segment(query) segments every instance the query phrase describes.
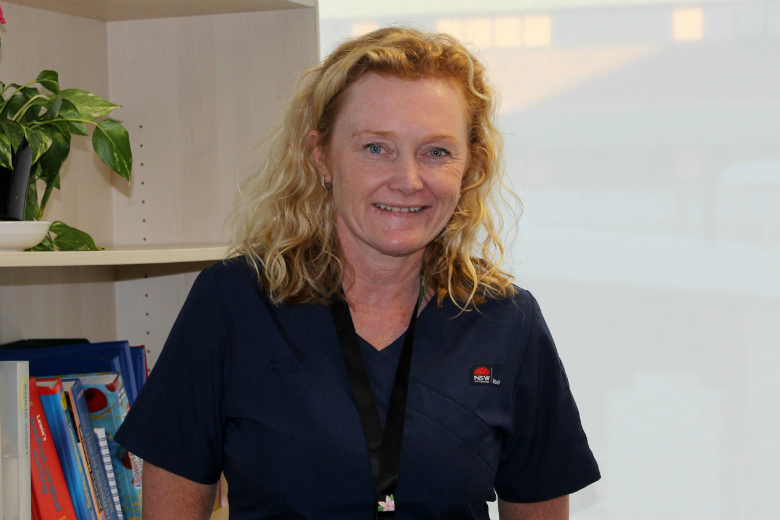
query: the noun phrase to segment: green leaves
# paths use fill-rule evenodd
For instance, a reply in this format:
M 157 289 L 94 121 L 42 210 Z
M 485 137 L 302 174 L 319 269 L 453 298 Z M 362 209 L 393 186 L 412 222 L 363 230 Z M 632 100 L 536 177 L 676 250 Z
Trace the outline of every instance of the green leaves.
M 109 119 L 101 120 L 119 106 L 89 92 L 78 89 L 60 89 L 57 71 L 43 70 L 35 80 L 22 85 L 0 83 L 0 166 L 12 168 L 15 154 L 25 138 L 29 144 L 32 157 L 32 172 L 27 195 L 26 220 L 40 220 L 53 189 L 60 189 L 60 171 L 70 152 L 72 135 L 89 136 L 85 124 L 96 125 L 92 137 L 94 151 L 109 168 L 129 181 L 132 168 L 132 155 L 128 132 L 119 122 Z M 45 240 L 33 250 L 98 250 L 89 234 L 56 221 Z M 43 94 L 34 84 L 40 85 L 42 91 L 52 92 Z
M 33 87 L 21 87 L 13 83 L 13 87 L 19 88 L 6 102 L 5 107 L 0 115 L 0 117 L 4 116 L 9 119 L 13 118 L 23 106 L 27 103 L 34 97 L 40 95 L 38 89 Z M 36 108 L 40 111 L 40 106 Z
M 43 115 L 42 120 L 45 121 L 50 121 L 56 118 L 59 114 L 63 99 L 58 95 L 52 97 L 50 96 L 47 101 L 44 105 L 47 109 L 47 112 Z
M 10 169 L 12 169 L 12 153 L 16 151 L 24 136 L 23 129 L 17 123 L 7 120 L 0 120 L 0 166 Z
M 39 215 L 43 212 L 39 211 L 37 187 L 37 182 L 36 184 L 37 176 L 35 175 L 31 175 L 27 195 L 27 202 L 25 208 L 25 212 L 24 221 L 30 221 L 39 220 Z
M 69 100 L 61 98 L 61 106 L 59 112 L 59 117 L 62 119 L 84 119 L 79 112 L 75 105 Z M 62 121 L 58 122 L 66 125 L 71 134 L 85 136 L 89 135 L 86 130 L 83 122 L 77 121 Z
M 5 133 L 0 132 L 0 166 L 12 170 L 13 168 L 12 162 L 12 158 L 11 149 L 12 151 L 11 143 L 8 137 Z
M 68 225 L 60 221 L 56 221 L 51 225 L 47 237 L 38 245 L 29 250 L 33 251 L 100 251 L 89 234 Z M 52 234 L 57 236 L 52 238 Z
M 24 136 L 24 129 L 17 123 L 10 120 L 0 120 L 0 129 L 9 139 L 13 152 L 16 152 Z
M 82 90 L 76 89 L 67 89 L 59 92 L 60 96 L 72 103 L 84 119 L 93 120 L 106 116 L 112 111 L 121 106 L 109 102 L 98 96 Z
M 58 73 L 54 71 L 50 70 L 43 70 L 39 75 L 35 81 L 40 84 L 45 88 L 55 94 L 59 93 Z
M 36 163 L 41 156 L 46 152 L 52 143 L 52 139 L 47 132 L 34 128 L 24 127 L 25 136 L 31 148 L 32 154 L 32 164 Z
M 95 151 L 107 166 L 129 181 L 132 168 L 132 154 L 130 146 L 129 135 L 126 129 L 118 122 L 110 119 L 106 119 L 98 123 L 93 135 L 93 147 Z
M 41 168 L 41 177 L 47 185 L 54 182 L 54 188 L 60 189 L 59 177 L 59 173 L 62 166 L 69 154 L 71 137 L 69 132 L 64 132 L 57 126 L 53 124 L 46 126 L 51 140 L 51 144 L 44 154 L 41 155 L 39 163 Z

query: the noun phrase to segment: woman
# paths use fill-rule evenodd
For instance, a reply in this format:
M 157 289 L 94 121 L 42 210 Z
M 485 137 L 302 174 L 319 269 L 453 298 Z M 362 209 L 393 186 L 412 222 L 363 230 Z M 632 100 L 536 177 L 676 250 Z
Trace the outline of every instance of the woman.
M 269 157 L 242 209 L 243 226 L 236 257 L 205 270 L 198 278 L 154 370 L 117 437 L 124 446 L 144 459 L 144 518 L 208 518 L 220 471 L 228 477 L 231 519 L 300 518 L 335 519 L 395 517 L 420 519 L 487 518 L 487 503 L 498 494 L 501 519 L 568 519 L 568 494 L 599 479 L 560 360 L 532 295 L 514 287 L 499 265 L 503 251 L 490 210 L 500 182 L 500 138 L 492 122 L 495 106 L 481 66 L 463 46 L 447 36 L 389 27 L 347 42 L 305 76 L 271 145 Z

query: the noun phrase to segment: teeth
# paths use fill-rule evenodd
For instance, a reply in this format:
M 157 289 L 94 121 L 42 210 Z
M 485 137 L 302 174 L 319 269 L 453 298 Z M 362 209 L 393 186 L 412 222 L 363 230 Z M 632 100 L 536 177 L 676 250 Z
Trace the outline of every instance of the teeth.
M 395 212 L 410 213 L 415 213 L 421 211 L 422 207 L 392 207 L 377 203 L 375 206 L 380 209 L 387 211 Z

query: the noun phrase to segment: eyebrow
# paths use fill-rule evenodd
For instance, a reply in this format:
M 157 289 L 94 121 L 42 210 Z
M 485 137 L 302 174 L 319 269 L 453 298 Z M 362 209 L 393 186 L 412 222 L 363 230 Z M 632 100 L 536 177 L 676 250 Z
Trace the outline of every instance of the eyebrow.
M 362 136 L 366 134 L 374 135 L 382 137 L 391 137 L 396 136 L 394 132 L 387 131 L 371 130 L 360 130 L 353 133 L 352 136 L 353 138 L 357 138 Z
M 388 138 L 393 137 L 397 134 L 391 131 L 369 130 L 361 130 L 353 133 L 351 138 L 358 138 L 364 135 L 368 134 L 370 135 Z M 442 140 L 457 141 L 457 138 L 451 135 L 447 134 L 438 134 L 436 135 L 428 136 L 427 139 L 432 140 Z

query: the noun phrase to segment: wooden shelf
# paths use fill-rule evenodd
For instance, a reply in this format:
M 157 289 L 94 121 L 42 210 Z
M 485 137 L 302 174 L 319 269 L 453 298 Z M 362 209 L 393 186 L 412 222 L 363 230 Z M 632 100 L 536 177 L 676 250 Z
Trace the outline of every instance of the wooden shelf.
M 229 246 L 225 244 L 182 244 L 178 245 L 118 246 L 107 248 L 102 251 L 64 252 L 0 252 L 0 267 L 42 267 L 65 266 L 129 265 L 175 263 L 205 261 L 217 261 L 223 259 Z
M 104 21 L 138 20 L 142 19 L 163 18 L 249 12 L 307 8 L 315 6 L 315 0 L 151 0 L 13 0 L 11 3 L 70 15 Z

